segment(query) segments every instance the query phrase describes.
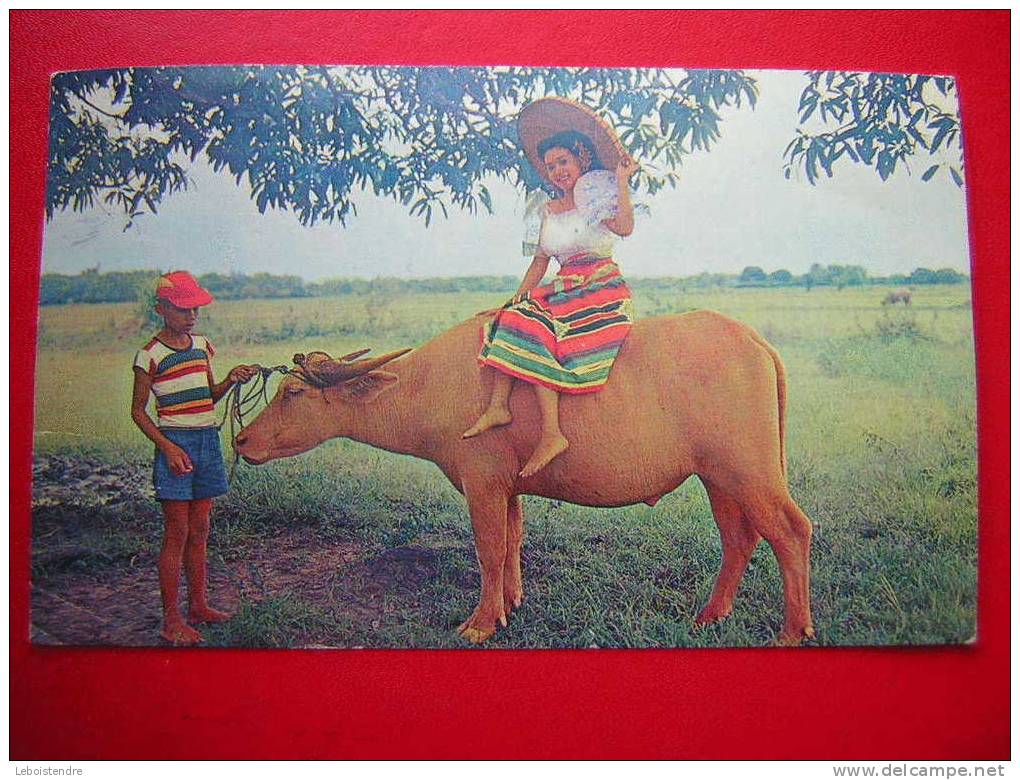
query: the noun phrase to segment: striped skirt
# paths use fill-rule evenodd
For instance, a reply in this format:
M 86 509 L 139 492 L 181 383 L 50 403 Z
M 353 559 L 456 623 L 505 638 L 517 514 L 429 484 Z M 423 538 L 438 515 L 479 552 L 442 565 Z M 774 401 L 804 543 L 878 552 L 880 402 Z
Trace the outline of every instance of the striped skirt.
M 616 356 L 633 322 L 630 291 L 612 259 L 580 255 L 568 258 L 551 282 L 533 289 L 521 303 L 504 307 L 485 331 L 479 360 L 482 364 L 529 383 L 541 385 L 562 393 L 598 392 L 607 381 Z

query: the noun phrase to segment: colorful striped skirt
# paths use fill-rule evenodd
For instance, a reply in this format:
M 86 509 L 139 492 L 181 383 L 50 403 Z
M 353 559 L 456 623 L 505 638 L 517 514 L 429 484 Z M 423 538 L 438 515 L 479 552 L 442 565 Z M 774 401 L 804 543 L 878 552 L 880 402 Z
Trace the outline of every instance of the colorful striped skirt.
M 612 259 L 579 255 L 567 259 L 551 283 L 534 288 L 522 302 L 503 308 L 485 329 L 479 360 L 482 364 L 529 383 L 541 385 L 563 393 L 598 392 L 607 381 L 615 359 L 633 323 L 630 291 Z

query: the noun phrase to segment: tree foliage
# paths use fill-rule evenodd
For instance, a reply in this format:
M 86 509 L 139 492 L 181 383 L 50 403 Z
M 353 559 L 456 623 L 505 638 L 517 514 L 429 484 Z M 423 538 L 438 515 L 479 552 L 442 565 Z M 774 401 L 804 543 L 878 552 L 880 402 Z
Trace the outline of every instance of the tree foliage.
M 787 269 L 778 269 L 768 275 L 769 284 L 773 285 L 782 286 L 792 284 L 794 277 Z
M 138 298 L 141 290 L 147 290 L 150 294 L 154 289 L 157 273 L 143 270 L 136 271 L 100 272 L 97 266 L 74 276 L 50 273 L 41 274 L 40 304 L 45 305 L 69 303 L 91 303 L 133 301 Z
M 842 159 L 873 168 L 884 182 L 901 166 L 909 169 L 909 158 L 922 152 L 928 152 L 929 162 L 920 176 L 927 182 L 943 167 L 958 186 L 963 186 L 963 162 L 959 115 L 953 78 L 935 76 L 829 71 L 807 72 L 808 84 L 801 96 L 799 107 L 801 128 L 785 150 L 784 174 L 789 179 L 794 169 L 803 170 L 812 185 L 823 174 L 832 178 L 834 165 Z
M 909 284 L 951 284 L 965 281 L 967 277 L 951 268 L 942 268 L 934 271 L 925 267 L 920 267 L 913 270 L 910 275 L 906 277 L 905 282 Z
M 767 276 L 763 269 L 757 266 L 746 266 L 742 271 L 739 278 L 741 283 L 746 284 L 764 284 L 767 280 Z
M 355 193 L 394 198 L 427 223 L 453 205 L 471 212 L 493 209 L 485 178 L 495 176 L 528 191 L 543 185 L 520 150 L 514 118 L 525 102 L 547 95 L 568 96 L 593 108 L 614 125 L 627 149 L 643 164 L 637 184 L 651 194 L 675 182 L 684 155 L 709 148 L 720 138 L 720 108 L 756 104 L 757 83 L 740 71 L 697 70 L 490 67 L 464 68 L 363 66 L 346 68 L 245 66 L 136 68 L 56 74 L 52 80 L 51 128 L 46 215 L 69 208 L 80 212 L 102 202 L 121 208 L 129 221 L 156 209 L 166 197 L 188 186 L 186 163 L 204 155 L 213 168 L 246 183 L 260 213 L 272 208 L 294 211 L 301 223 L 344 222 L 356 212 Z

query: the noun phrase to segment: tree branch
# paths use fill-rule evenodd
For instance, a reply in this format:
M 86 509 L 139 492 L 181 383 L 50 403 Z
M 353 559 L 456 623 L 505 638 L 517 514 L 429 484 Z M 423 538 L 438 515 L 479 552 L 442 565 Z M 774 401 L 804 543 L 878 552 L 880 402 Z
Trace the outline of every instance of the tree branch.
M 102 109 L 95 105 L 82 95 L 76 95 L 76 97 L 88 106 L 97 112 L 103 115 L 121 122 L 124 122 L 123 115 L 112 114 Z

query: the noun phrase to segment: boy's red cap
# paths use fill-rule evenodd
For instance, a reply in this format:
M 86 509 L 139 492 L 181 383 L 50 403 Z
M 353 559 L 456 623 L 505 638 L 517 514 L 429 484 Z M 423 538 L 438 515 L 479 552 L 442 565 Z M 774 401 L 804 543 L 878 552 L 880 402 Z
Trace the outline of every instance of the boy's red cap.
M 157 287 L 156 298 L 166 300 L 178 308 L 187 309 L 199 307 L 209 304 L 214 300 L 213 296 L 206 290 L 200 286 L 196 279 L 189 273 L 185 271 L 175 271 L 160 277 Z

